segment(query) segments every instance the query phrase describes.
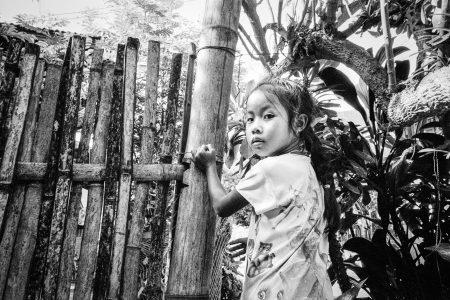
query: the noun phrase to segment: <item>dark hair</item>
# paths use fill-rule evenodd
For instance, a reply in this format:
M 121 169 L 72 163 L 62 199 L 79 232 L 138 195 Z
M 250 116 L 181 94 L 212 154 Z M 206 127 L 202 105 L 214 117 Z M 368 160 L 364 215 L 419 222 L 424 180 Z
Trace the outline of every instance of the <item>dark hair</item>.
M 334 193 L 333 175 L 330 169 L 330 158 L 317 135 L 314 132 L 311 123 L 317 110 L 315 103 L 307 89 L 302 85 L 292 80 L 275 77 L 268 77 L 259 82 L 251 91 L 247 93 L 247 99 L 254 91 L 258 90 L 275 96 L 288 113 L 288 122 L 294 132 L 298 137 L 299 141 L 303 142 L 305 148 L 311 155 L 311 161 L 317 177 L 324 187 L 325 191 L 324 201 L 325 203 L 325 210 L 324 215 L 327 220 L 329 231 L 334 234 L 337 230 L 339 226 L 339 210 Z M 307 123 L 304 130 L 297 132 L 298 123 L 300 114 L 307 115 Z

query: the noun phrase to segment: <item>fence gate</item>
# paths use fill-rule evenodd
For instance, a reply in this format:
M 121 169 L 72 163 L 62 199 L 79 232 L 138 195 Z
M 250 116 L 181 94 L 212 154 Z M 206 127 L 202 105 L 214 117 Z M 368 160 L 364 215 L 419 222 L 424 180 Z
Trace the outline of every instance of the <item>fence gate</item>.
M 167 100 L 162 121 L 157 120 L 157 95 L 160 66 L 160 42 L 150 41 L 148 47 L 144 111 L 142 115 L 140 143 L 136 132 L 135 119 L 136 81 L 139 43 L 137 39 L 129 38 L 126 45 L 118 45 L 116 61 L 102 60 L 103 49 L 92 50 L 85 105 L 80 105 L 85 53 L 85 37 L 75 36 L 70 39 L 63 64 L 50 64 L 39 58 L 39 47 L 16 39 L 11 39 L 2 71 L 0 98 L 0 225 L 0 299 L 7 299 L 78 299 L 136 299 L 139 289 L 138 275 L 143 235 L 145 206 L 149 197 L 157 196 L 148 225 L 151 242 L 147 244 L 146 253 L 152 254 L 148 259 L 148 280 L 156 284 L 146 292 L 162 299 L 164 239 L 166 228 L 166 210 L 168 199 L 177 199 L 185 166 L 181 162 L 181 155 L 174 157 L 174 153 L 185 153 L 193 78 L 195 52 L 189 58 L 183 107 L 178 107 L 179 92 L 182 64 L 182 54 L 173 54 Z M 87 194 L 83 228 L 79 225 L 81 200 Z M 177 116 L 182 108 L 182 130 L 177 130 Z M 180 142 L 175 146 L 177 131 L 181 137 Z M 140 144 L 140 157 L 133 156 Z M 154 143 L 159 144 L 159 153 L 155 153 Z M 157 122 L 161 127 L 160 135 L 157 130 Z M 80 107 L 84 113 L 79 119 Z M 170 181 L 176 181 L 175 187 Z

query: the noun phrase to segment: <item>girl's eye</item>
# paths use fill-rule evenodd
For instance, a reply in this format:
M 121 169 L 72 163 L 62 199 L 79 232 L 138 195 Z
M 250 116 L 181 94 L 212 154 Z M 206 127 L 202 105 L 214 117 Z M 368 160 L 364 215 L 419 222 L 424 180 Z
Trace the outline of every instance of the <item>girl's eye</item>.
M 247 124 L 248 123 L 253 121 L 253 118 L 252 117 L 248 117 L 246 120 Z
M 266 114 L 265 116 L 264 114 L 264 119 L 271 119 L 275 117 L 273 114 Z

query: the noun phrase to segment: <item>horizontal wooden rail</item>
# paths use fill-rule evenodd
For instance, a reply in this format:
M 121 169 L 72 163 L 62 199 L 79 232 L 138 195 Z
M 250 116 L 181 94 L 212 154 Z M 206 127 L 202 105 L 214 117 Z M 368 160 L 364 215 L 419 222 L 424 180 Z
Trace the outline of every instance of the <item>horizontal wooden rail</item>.
M 137 164 L 133 166 L 133 180 L 138 181 L 159 181 L 182 180 L 184 171 L 186 170 L 186 166 L 182 164 L 149 164 L 137 165 Z M 94 182 L 103 181 L 105 178 L 105 164 L 73 164 L 73 181 L 84 182 Z M 47 163 L 35 163 L 19 162 L 16 169 L 16 179 L 24 181 L 38 181 L 44 179 Z

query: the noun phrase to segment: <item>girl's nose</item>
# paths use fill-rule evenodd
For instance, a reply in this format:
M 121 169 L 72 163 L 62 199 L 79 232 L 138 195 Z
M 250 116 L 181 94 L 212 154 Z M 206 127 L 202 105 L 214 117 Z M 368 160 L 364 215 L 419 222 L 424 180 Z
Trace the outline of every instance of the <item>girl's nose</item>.
M 253 134 L 260 133 L 262 132 L 260 124 L 258 122 L 254 122 L 253 126 L 252 124 L 251 133 Z

